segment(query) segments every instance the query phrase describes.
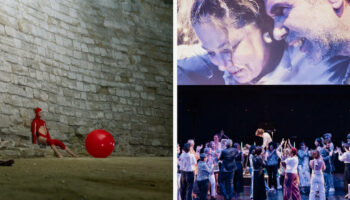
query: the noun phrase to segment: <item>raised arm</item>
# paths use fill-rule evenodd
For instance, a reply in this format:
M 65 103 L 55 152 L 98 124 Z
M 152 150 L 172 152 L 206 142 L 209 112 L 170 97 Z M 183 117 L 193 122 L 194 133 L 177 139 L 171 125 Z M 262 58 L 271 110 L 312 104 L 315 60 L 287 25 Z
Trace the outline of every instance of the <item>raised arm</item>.
M 291 144 L 290 139 L 288 139 L 288 146 L 289 148 L 293 148 L 293 146 Z
M 282 147 L 284 143 L 285 143 L 284 138 L 283 138 L 279 146 L 277 147 L 276 152 L 278 157 L 281 158 L 282 154 Z

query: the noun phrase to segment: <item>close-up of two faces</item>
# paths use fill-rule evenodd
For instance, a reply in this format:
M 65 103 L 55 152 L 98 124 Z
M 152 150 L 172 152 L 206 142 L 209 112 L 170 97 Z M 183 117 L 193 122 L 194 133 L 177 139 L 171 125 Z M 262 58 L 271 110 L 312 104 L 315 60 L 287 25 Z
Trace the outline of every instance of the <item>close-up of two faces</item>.
M 178 0 L 177 32 L 178 36 L 177 41 L 178 45 L 177 54 L 178 85 L 224 85 L 257 84 L 320 84 L 324 85 L 337 84 L 348 84 L 350 45 L 350 5 L 348 0 L 252 0 Z

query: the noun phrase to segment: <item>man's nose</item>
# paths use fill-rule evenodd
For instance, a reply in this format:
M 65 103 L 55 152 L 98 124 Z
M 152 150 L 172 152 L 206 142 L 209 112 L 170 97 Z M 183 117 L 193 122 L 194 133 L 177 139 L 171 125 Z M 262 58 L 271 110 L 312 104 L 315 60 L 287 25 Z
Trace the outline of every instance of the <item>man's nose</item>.
M 282 26 L 280 27 L 275 27 L 273 31 L 273 35 L 274 39 L 280 41 L 278 40 L 282 40 L 286 38 L 289 32 L 288 28 L 284 27 L 286 26 Z
M 232 59 L 231 53 L 224 53 L 221 57 L 221 61 L 224 67 L 227 68 L 231 66 L 233 64 Z

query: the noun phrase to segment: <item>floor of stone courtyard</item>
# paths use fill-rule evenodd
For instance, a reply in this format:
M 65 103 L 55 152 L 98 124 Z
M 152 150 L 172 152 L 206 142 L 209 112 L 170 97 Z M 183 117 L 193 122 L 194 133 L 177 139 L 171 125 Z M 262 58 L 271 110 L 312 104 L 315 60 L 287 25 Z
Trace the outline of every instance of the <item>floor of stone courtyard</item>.
M 0 199 L 33 199 L 38 200 L 42 199 L 62 200 L 66 199 L 69 200 L 80 199 L 78 200 L 113 199 L 172 199 L 172 158 L 168 157 L 111 157 L 103 159 L 99 159 L 90 157 L 80 157 L 78 158 L 45 158 L 15 159 L 15 164 L 11 167 L 0 167 Z

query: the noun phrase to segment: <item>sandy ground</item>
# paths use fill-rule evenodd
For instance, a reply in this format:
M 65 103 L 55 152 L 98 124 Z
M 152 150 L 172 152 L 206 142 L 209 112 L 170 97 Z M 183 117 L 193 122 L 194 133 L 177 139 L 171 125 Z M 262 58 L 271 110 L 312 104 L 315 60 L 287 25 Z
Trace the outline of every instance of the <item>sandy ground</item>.
M 43 199 L 62 200 L 72 200 L 125 199 L 131 200 L 138 199 L 172 199 L 172 158 L 166 158 L 152 157 L 148 158 L 134 157 L 112 157 L 104 159 L 97 159 L 89 157 L 81 158 L 62 158 L 64 159 L 51 158 L 16 159 L 15 164 L 11 167 L 0 167 L 0 199 L 32 199 L 39 200 Z

